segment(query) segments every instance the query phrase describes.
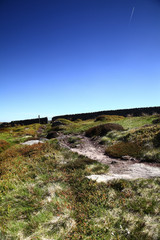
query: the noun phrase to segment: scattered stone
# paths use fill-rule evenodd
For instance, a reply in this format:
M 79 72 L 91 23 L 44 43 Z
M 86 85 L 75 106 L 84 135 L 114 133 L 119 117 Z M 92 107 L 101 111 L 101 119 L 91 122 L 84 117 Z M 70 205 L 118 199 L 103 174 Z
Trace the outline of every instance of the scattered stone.
M 97 182 L 107 182 L 111 180 L 118 179 L 132 179 L 145 178 L 143 179 L 155 177 L 160 177 L 160 168 L 156 167 L 154 167 L 138 163 L 137 164 L 133 164 L 125 170 L 123 174 L 117 174 L 111 173 L 107 174 L 95 175 L 85 176 L 89 179 L 93 180 Z
M 84 136 L 81 142 L 80 148 L 73 148 L 67 145 L 68 141 L 66 141 L 67 137 L 68 136 L 62 135 L 60 134 L 58 138 L 60 142 L 61 146 L 69 149 L 73 152 L 75 152 L 81 155 L 83 155 L 93 160 L 95 160 L 103 164 L 109 165 L 109 170 L 108 174 L 87 176 L 87 178 L 95 180 L 99 182 L 106 182 L 110 180 L 119 179 L 134 179 L 143 178 L 145 179 L 155 177 L 160 177 L 160 168 L 156 166 L 152 165 L 150 166 L 146 164 L 142 163 L 138 163 L 137 164 L 138 160 L 132 157 L 128 156 L 126 161 L 122 161 L 121 159 L 116 159 L 116 160 L 105 155 L 104 156 L 103 150 L 100 151 L 93 143 L 90 139 Z M 128 159 L 132 161 L 127 161 Z
M 23 138 L 29 138 L 33 136 L 30 135 L 25 135 L 27 136 L 23 136 Z
M 130 156 L 126 155 L 127 156 L 122 156 L 121 159 L 127 161 L 135 161 L 136 159 Z
M 96 175 L 86 176 L 87 178 L 95 181 L 99 183 L 101 182 L 105 182 L 105 183 L 112 180 L 119 179 L 132 179 L 132 177 L 130 175 L 126 174 L 117 174 L 107 175 L 103 174 L 101 175 Z
M 111 164 L 116 164 L 117 162 L 116 161 L 112 161 Z
M 31 141 L 27 141 L 23 143 L 20 144 L 24 145 L 31 145 L 41 143 L 45 143 L 43 141 L 37 140 L 29 140 Z

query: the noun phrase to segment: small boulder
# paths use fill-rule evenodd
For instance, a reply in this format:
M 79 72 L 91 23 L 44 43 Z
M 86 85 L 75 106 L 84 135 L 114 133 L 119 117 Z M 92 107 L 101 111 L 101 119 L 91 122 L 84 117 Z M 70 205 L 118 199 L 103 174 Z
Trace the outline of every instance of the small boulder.
M 122 156 L 121 159 L 127 161 L 135 161 L 135 158 L 132 157 L 128 155 L 124 156 Z
M 117 162 L 113 160 L 111 163 L 112 164 L 116 164 Z

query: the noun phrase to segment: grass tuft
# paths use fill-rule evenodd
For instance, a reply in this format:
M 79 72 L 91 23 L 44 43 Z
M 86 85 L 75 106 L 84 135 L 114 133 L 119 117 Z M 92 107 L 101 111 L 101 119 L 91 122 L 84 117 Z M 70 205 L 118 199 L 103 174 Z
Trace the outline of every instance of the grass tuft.
M 108 124 L 99 125 L 95 127 L 91 128 L 86 131 L 86 136 L 88 137 L 99 136 L 103 136 L 107 134 L 109 132 L 115 130 L 119 131 L 123 131 L 124 130 L 122 126 L 118 124 L 112 123 L 106 123 Z

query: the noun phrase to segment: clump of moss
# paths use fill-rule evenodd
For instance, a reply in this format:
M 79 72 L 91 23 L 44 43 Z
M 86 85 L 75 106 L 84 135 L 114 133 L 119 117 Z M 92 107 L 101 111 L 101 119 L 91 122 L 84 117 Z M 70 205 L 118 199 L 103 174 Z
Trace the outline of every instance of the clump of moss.
M 109 131 L 115 130 L 119 131 L 123 131 L 124 129 L 121 125 L 113 123 L 106 123 L 108 124 L 99 125 L 91 128 L 86 131 L 86 136 L 89 137 L 98 136 L 102 136 L 106 135 Z
M 111 146 L 107 147 L 106 151 L 105 149 L 105 154 L 111 157 L 120 158 L 123 156 L 127 155 L 138 158 L 141 156 L 143 149 L 142 145 L 140 143 L 136 142 L 117 142 L 117 143 Z

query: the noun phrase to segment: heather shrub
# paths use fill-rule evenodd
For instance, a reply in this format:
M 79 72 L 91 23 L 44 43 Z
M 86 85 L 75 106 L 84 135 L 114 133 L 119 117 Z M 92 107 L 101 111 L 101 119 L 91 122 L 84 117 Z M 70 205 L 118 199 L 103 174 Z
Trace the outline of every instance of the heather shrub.
M 155 124 L 159 124 L 160 122 L 160 117 L 158 118 L 153 120 L 152 123 Z
M 5 150 L 9 147 L 9 143 L 8 142 L 4 140 L 0 140 L 0 153 Z
M 5 159 L 9 159 L 21 156 L 26 157 L 28 157 L 36 155 L 40 155 L 42 153 L 45 148 L 45 144 L 43 143 L 38 143 L 38 144 L 18 146 L 17 148 L 17 146 L 13 146 L 8 149 L 4 152 L 3 151 L 0 155 L 0 161 L 4 161 Z
M 49 139 L 56 138 L 58 135 L 56 131 L 51 131 L 47 134 L 46 138 Z
M 119 142 L 115 144 L 111 146 L 110 146 L 105 150 L 105 154 L 111 157 L 119 158 L 123 156 L 127 155 L 138 158 L 139 157 L 141 156 L 142 152 L 143 149 L 141 144 L 137 142 Z
M 158 151 L 155 151 L 155 149 L 153 149 L 149 151 L 145 153 L 144 153 L 141 159 L 141 162 L 144 162 L 142 161 L 147 162 L 145 161 L 150 162 L 155 162 L 160 163 L 160 152 L 158 148 Z
M 95 122 L 100 121 L 106 121 L 106 115 L 102 115 L 98 116 L 95 120 Z
M 155 147 L 160 147 L 160 130 L 155 136 L 153 140 L 153 143 Z
M 51 131 L 60 131 L 64 129 L 64 127 L 60 125 L 61 126 L 56 126 L 52 127 Z
M 86 132 L 86 136 L 89 137 L 98 136 L 102 136 L 106 135 L 109 131 L 115 130 L 119 131 L 123 131 L 124 129 L 121 125 L 113 123 L 106 123 L 108 124 L 99 125 L 95 127 L 93 127 L 87 130 Z
M 39 144 L 27 145 L 17 149 L 17 151 L 19 154 L 20 155 L 26 157 L 28 157 L 39 154 L 45 149 L 45 145 L 42 143 L 37 143 Z

